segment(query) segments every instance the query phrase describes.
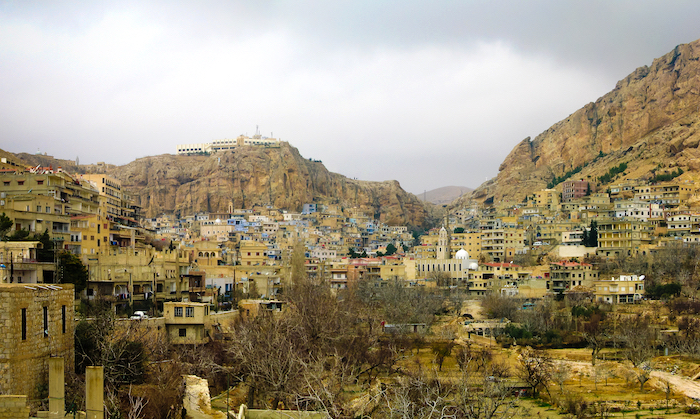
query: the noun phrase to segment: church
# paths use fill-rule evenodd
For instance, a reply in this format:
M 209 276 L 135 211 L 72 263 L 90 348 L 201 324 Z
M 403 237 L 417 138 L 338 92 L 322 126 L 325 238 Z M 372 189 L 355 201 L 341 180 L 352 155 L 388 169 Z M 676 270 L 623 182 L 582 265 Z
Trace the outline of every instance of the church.
M 422 280 L 440 277 L 445 277 L 444 273 L 449 277 L 451 285 L 463 284 L 469 280 L 470 271 L 478 270 L 478 263 L 476 259 L 471 259 L 469 254 L 466 250 L 462 248 L 456 252 L 454 257 L 451 256 L 450 235 L 444 226 L 439 230 L 435 259 L 417 259 L 406 262 L 408 279 Z

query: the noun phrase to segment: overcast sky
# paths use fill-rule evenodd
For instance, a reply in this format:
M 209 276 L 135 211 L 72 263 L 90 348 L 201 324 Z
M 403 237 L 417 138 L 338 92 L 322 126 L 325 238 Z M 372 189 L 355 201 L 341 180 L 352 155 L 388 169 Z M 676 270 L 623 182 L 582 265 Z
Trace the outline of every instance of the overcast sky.
M 398 180 L 407 191 L 416 192 L 451 185 L 475 187 L 497 174 L 499 164 L 520 140 L 539 133 L 614 88 L 616 81 L 679 45 L 700 38 L 700 1 L 377 1 L 174 1 L 64 2 L 0 1 L 0 148 L 13 152 L 40 152 L 66 159 L 79 158 L 81 164 L 99 162 L 125 164 L 137 158 L 175 152 L 177 144 L 205 142 L 255 133 L 256 124 L 263 135 L 280 138 L 298 148 L 303 156 L 321 160 L 329 170 L 364 180 Z

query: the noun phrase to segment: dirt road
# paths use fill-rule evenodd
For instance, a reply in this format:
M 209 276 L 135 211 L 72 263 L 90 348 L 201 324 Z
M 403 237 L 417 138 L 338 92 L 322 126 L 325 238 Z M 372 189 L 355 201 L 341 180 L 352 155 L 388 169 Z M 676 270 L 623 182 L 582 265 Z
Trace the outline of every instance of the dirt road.
M 663 371 L 652 371 L 651 376 L 662 382 L 667 381 L 672 385 L 674 392 L 683 394 L 686 396 L 695 400 L 700 400 L 700 384 L 686 377 L 676 375 Z

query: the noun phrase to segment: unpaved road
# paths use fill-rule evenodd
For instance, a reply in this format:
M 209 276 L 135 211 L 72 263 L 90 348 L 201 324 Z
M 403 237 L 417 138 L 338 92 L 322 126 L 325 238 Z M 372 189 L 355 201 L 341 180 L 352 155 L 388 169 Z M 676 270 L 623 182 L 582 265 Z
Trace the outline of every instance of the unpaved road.
M 700 384 L 686 377 L 676 375 L 663 371 L 652 371 L 651 376 L 661 381 L 668 381 L 672 386 L 674 392 L 681 393 L 688 397 L 696 400 L 700 400 Z

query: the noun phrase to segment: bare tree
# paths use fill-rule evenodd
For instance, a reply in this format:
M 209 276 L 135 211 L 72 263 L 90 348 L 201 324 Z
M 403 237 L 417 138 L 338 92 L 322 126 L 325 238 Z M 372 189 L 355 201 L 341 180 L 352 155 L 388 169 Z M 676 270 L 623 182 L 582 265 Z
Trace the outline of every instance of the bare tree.
M 249 389 L 247 404 L 252 407 L 258 405 L 257 400 L 267 400 L 269 396 L 275 400 L 270 407 L 276 409 L 279 401 L 294 394 L 299 385 L 303 370 L 303 366 L 298 360 L 296 354 L 300 345 L 304 344 L 302 334 L 297 330 L 298 326 L 287 318 L 275 318 L 271 313 L 264 313 L 249 321 L 240 323 L 235 330 L 236 339 L 228 346 L 228 351 L 232 358 L 231 364 L 240 366 L 239 375 L 246 383 Z
M 620 328 L 625 348 L 624 352 L 627 359 L 632 365 L 638 381 L 640 384 L 640 391 L 644 392 L 644 384 L 649 380 L 652 368 L 652 359 L 656 352 L 655 347 L 657 340 L 657 336 L 656 329 L 651 325 L 646 317 L 638 316 L 636 318 L 627 320 L 622 323 Z
M 588 347 L 591 348 L 591 363 L 594 367 L 599 354 L 609 339 L 606 324 L 600 314 L 594 312 L 588 322 L 584 324 L 583 335 L 588 343 Z
M 515 298 L 502 296 L 499 294 L 490 294 L 482 300 L 482 309 L 487 313 L 490 318 L 500 318 L 515 319 L 517 313 L 521 306 L 521 301 Z
M 434 342 L 432 345 L 432 351 L 435 357 L 435 361 L 438 366 L 438 370 L 442 372 L 442 367 L 445 359 L 451 354 L 454 344 L 451 340 L 447 342 Z
M 548 390 L 547 383 L 551 380 L 552 376 L 553 363 L 551 358 L 544 351 L 536 350 L 529 347 L 521 350 L 518 359 L 520 366 L 519 375 L 531 388 L 533 395 L 537 396 L 542 388 Z
M 504 380 L 489 376 L 484 372 L 465 371 L 454 385 L 441 380 L 433 375 L 420 374 L 401 377 L 394 386 L 388 387 L 385 392 L 385 408 L 387 417 L 394 418 L 455 418 L 478 419 L 506 419 L 518 416 L 520 411 L 517 405 L 517 399 L 511 395 L 508 383 Z
M 566 362 L 561 361 L 553 362 L 552 371 L 552 378 L 559 387 L 560 391 L 560 395 L 564 393 L 564 383 L 571 377 L 571 372 L 569 366 Z

